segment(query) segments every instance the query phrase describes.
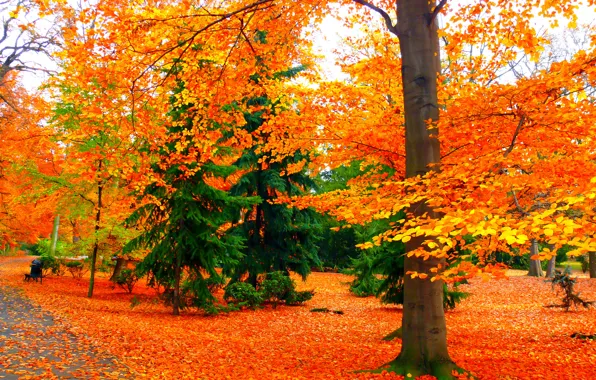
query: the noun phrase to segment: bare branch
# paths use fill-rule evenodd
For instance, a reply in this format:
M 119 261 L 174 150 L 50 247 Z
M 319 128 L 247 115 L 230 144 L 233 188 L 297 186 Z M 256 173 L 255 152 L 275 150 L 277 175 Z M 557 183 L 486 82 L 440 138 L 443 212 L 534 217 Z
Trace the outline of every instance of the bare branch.
M 505 152 L 504 155 L 505 158 L 510 154 L 514 147 L 517 138 L 525 121 L 526 117 L 522 114 L 519 122 L 515 131 L 511 142 L 509 146 Z
M 393 25 L 392 22 L 391 18 L 387 12 L 380 8 L 364 0 L 352 0 L 356 3 L 364 6 L 380 14 L 383 18 L 385 22 L 387 29 L 392 33 L 397 36 L 398 36 L 398 34 L 397 25 Z
M 467 143 L 465 144 L 460 146 L 453 149 L 449 152 L 442 156 L 441 155 L 441 159 L 442 159 L 463 148 L 472 144 L 473 143 Z
M 523 209 L 517 197 L 515 190 L 512 187 L 512 192 L 515 205 L 519 212 L 523 214 L 521 215 L 528 216 L 529 214 L 529 213 Z
M 447 2 L 447 0 L 441 0 L 439 4 L 435 7 L 432 13 L 433 14 L 430 14 L 427 20 L 427 25 L 430 26 L 431 26 L 438 14 L 445 5 Z

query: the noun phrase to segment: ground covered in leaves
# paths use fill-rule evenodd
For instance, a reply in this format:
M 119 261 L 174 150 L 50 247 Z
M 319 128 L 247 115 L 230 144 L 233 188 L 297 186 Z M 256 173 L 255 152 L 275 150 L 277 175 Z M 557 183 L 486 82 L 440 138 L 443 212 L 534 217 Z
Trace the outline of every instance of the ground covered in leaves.
M 0 285 L 22 288 L 29 298 L 59 320 L 63 320 L 80 340 L 92 345 L 99 355 L 114 356 L 134 373 L 133 378 L 246 379 L 317 379 L 402 378 L 389 374 L 356 373 L 357 370 L 376 368 L 393 359 L 399 351 L 400 341 L 387 342 L 380 339 L 400 326 L 401 312 L 400 307 L 382 306 L 375 298 L 356 298 L 348 292 L 349 276 L 330 273 L 313 273 L 305 284 L 298 281 L 300 289 L 315 289 L 316 295 L 306 306 L 270 308 L 209 317 L 197 312 L 187 312 L 176 318 L 157 301 L 154 291 L 138 284 L 132 295 L 112 286 L 106 279 L 99 279 L 93 300 L 86 298 L 88 281 L 66 277 L 47 277 L 42 284 L 22 282 L 29 263 L 0 257 Z M 476 280 L 463 288 L 473 294 L 447 316 L 448 336 L 451 357 L 460 365 L 483 379 L 593 379 L 596 373 L 596 341 L 570 338 L 573 333 L 596 334 L 596 310 L 576 310 L 569 312 L 542 306 L 558 303 L 560 299 L 543 279 L 513 276 L 506 280 L 487 282 Z M 580 279 L 577 288 L 585 299 L 596 300 L 596 280 Z M 33 361 L 19 373 L 40 374 Z M 341 310 L 344 314 L 310 312 L 314 308 Z M 23 333 L 38 333 L 38 326 L 25 323 Z M 93 371 L 99 361 L 88 361 L 86 371 Z

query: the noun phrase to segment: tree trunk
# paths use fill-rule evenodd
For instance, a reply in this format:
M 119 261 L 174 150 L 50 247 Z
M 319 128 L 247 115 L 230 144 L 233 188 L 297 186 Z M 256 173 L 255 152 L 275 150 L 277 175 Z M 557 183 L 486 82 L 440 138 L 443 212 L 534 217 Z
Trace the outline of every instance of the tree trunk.
M 529 269 L 528 276 L 538 277 L 542 277 L 543 273 L 540 260 L 532 260 L 531 258 Z M 538 243 L 536 239 L 532 239 L 531 242 L 530 251 L 530 255 L 531 257 L 539 254 L 539 248 Z
M 51 238 L 50 256 L 55 256 L 57 243 L 58 239 L 58 233 L 60 221 L 60 216 L 56 215 L 54 220 L 52 233 Z
M 180 290 L 181 274 L 182 256 L 182 252 L 180 252 L 181 247 L 176 246 L 174 247 L 176 255 L 175 259 L 176 259 L 174 271 L 175 281 L 173 298 L 172 302 L 173 308 L 173 315 L 180 316 Z M 181 231 L 184 227 L 184 220 L 180 218 L 179 227 Z
M 554 277 L 556 261 L 556 256 L 553 256 L 549 261 L 547 266 L 546 275 L 547 278 L 551 278 Z
M 90 268 L 90 279 L 88 293 L 88 298 L 92 298 L 93 294 L 94 286 L 94 282 L 96 262 L 99 248 L 99 237 L 98 235 L 101 225 L 102 195 L 103 195 L 103 186 L 102 182 L 98 182 L 97 193 L 96 215 L 95 222 L 95 240 L 91 259 Z M 100 160 L 99 169 L 100 173 L 102 165 Z
M 78 223 L 76 219 L 75 220 L 70 222 L 72 227 L 72 234 L 73 234 L 72 238 L 72 242 L 75 243 L 76 243 L 81 240 L 80 235 L 78 228 Z
M 182 256 L 180 252 L 176 252 L 175 274 L 175 283 L 172 306 L 173 304 L 173 315 L 180 316 L 180 292 L 181 270 L 181 262 Z
M 547 278 L 551 278 L 554 277 L 556 266 L 556 253 L 554 244 L 549 244 L 548 247 L 552 253 L 553 255 L 549 261 L 547 266 L 546 275 Z
M 425 174 L 431 170 L 437 170 L 440 159 L 438 129 L 427 126 L 428 119 L 435 123 L 438 119 L 437 88 L 437 75 L 440 69 L 439 46 L 436 20 L 431 16 L 435 7 L 434 1 L 422 0 L 397 1 L 397 29 L 402 59 L 402 76 L 406 132 L 406 177 L 410 178 Z M 443 379 L 454 378 L 452 372 L 459 369 L 452 361 L 447 351 L 446 325 L 443 304 L 443 281 L 413 279 L 406 274 L 404 284 L 404 308 L 402 320 L 403 334 L 401 351 L 398 357 L 389 364 L 390 370 L 413 378 L 427 374 Z M 432 276 L 431 269 L 446 260 L 431 258 L 427 260 L 413 256 L 405 257 L 405 272 L 414 271 Z M 411 206 L 409 212 L 415 217 L 426 213 L 431 217 L 441 217 L 422 202 Z M 426 237 L 417 237 L 406 243 L 407 252 L 417 249 Z
M 589 255 L 589 277 L 592 278 L 596 278 L 596 252 L 590 252 Z
M 127 261 L 125 258 L 117 258 L 115 267 L 114 268 L 113 272 L 109 280 L 112 281 L 114 281 L 121 272 L 124 266 Z

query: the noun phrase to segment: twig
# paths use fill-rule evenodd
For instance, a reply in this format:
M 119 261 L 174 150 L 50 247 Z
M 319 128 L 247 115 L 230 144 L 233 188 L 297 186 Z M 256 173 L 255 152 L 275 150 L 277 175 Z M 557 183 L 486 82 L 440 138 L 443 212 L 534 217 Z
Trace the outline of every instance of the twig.
M 526 118 L 524 114 L 522 114 L 519 122 L 513 136 L 511 143 L 505 152 L 504 155 L 505 159 L 513 149 L 517 138 L 521 130 L 521 128 L 524 123 Z
M 512 192 L 515 205 L 522 215 L 527 216 L 529 215 L 529 213 L 523 209 L 517 197 L 515 190 L 512 187 Z
M 398 36 L 398 34 L 397 25 L 393 25 L 392 22 L 391 18 L 387 12 L 380 8 L 364 0 L 352 0 L 356 3 L 362 5 L 371 9 L 380 14 L 383 18 L 385 22 L 387 29 L 392 33 L 397 36 Z M 447 0 L 442 0 L 445 1 Z

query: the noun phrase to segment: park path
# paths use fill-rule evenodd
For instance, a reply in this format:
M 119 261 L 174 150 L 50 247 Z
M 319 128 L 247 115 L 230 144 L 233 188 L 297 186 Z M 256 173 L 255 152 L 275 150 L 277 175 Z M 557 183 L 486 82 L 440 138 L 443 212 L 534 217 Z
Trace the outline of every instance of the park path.
M 3 279 L 3 267 L 30 262 L 31 257 L 14 257 L 0 263 L 0 379 L 131 379 L 135 378 L 133 373 L 112 356 L 101 353 L 92 343 L 86 341 L 84 336 L 70 332 L 67 322 L 54 317 L 40 307 L 32 303 L 21 290 L 7 284 Z M 32 286 L 44 286 L 33 282 Z

